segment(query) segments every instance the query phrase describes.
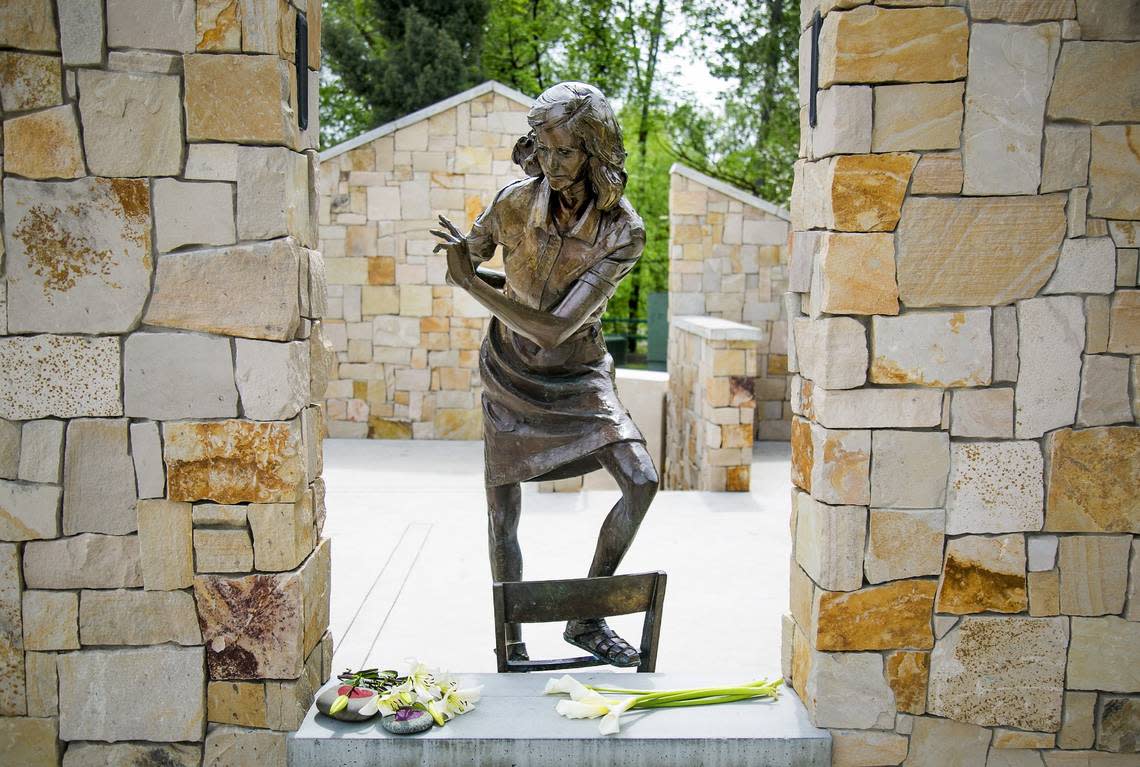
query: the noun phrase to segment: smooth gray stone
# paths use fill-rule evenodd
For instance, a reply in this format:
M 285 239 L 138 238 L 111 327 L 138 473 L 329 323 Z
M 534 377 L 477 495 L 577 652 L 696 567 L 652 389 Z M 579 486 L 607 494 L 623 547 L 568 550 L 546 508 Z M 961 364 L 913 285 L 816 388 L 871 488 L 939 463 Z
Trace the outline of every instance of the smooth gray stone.
M 389 732 L 395 735 L 407 735 L 419 733 L 429 729 L 435 724 L 432 716 L 426 712 L 417 710 L 412 717 L 404 720 L 398 719 L 396 713 L 382 717 L 381 726 Z
M 605 737 L 598 732 L 598 720 L 569 720 L 555 713 L 556 703 L 567 696 L 542 695 L 549 673 L 459 675 L 461 687 L 483 685 L 482 698 L 472 711 L 412 738 L 393 735 L 376 726 L 360 727 L 318 716 L 312 707 L 298 731 L 287 734 L 288 763 L 310 767 L 362 767 L 382 763 L 387 767 L 474 765 L 490 767 L 605 764 L 617 767 L 734 767 L 743 764 L 762 764 L 768 767 L 830 767 L 831 735 L 812 726 L 803 705 L 790 687 L 781 686 L 779 699 L 623 714 L 620 733 Z M 610 673 L 571 673 L 583 683 L 651 690 L 729 685 L 750 681 L 748 672 L 736 674 Z

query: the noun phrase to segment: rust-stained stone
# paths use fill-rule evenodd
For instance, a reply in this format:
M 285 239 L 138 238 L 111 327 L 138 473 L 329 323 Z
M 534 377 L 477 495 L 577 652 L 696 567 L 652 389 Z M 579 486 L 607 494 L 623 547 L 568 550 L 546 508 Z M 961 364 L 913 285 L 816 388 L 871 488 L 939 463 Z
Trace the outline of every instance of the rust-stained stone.
M 791 448 L 791 475 L 793 483 L 798 487 L 810 493 L 814 453 L 812 442 L 812 423 L 802 418 L 796 417 L 792 419 L 790 444 Z
M 217 52 L 238 52 L 241 48 L 241 9 L 239 0 L 198 0 L 196 12 L 196 29 L 197 35 L 196 48 L 198 52 L 208 51 Z
M 6 112 L 16 112 L 51 107 L 60 103 L 62 92 L 60 69 L 60 61 L 58 57 L 6 51 L 0 54 L 0 100 Z
M 943 509 L 887 509 L 871 508 L 870 512 L 869 535 L 864 565 L 867 580 L 872 583 L 924 575 L 938 575 L 941 571 L 944 540 L 945 514 Z
M 1140 462 L 1140 429 L 1133 426 L 1111 426 L 1080 430 L 1062 429 L 1051 433 L 1046 440 L 1047 465 L 1045 529 L 1050 531 L 1073 532 L 1123 532 L 1140 533 Z
M 1055 746 L 1056 734 L 1051 732 L 1034 732 L 1017 730 L 1005 728 L 997 728 L 994 732 L 992 747 L 998 749 L 1050 749 Z
M 886 659 L 885 668 L 888 683 L 895 695 L 898 711 L 918 715 L 925 713 L 926 707 L 926 697 L 930 654 L 927 652 L 901 651 L 888 654 Z
M 17 543 L 0 543 L 0 717 L 22 716 L 26 713 L 25 704 L 25 665 L 24 661 L 20 555 Z
M 959 8 L 882 9 L 877 7 L 864 6 L 849 12 L 828 13 L 820 35 L 819 86 L 825 88 L 835 83 L 919 82 L 956 80 L 966 77 L 969 30 L 966 14 Z
M 223 54 L 192 54 L 184 57 L 185 83 L 186 137 L 188 141 L 228 141 L 292 145 L 297 135 L 294 125 L 294 112 L 290 105 L 290 70 L 288 62 L 278 57 Z
M 1024 611 L 1027 606 L 1026 579 L 1026 556 L 1024 536 L 1018 534 L 992 537 L 970 536 L 949 540 L 939 585 L 936 609 L 941 613 L 966 614 L 990 611 L 1012 613 Z
M 842 314 L 872 314 L 895 315 L 899 313 L 899 295 L 895 271 L 895 253 L 894 236 L 884 233 L 826 233 L 823 238 L 813 269 L 810 297 L 810 314 L 817 318 L 821 313 Z
M 296 572 L 270 575 L 257 574 L 235 578 L 207 575 L 194 576 L 194 591 L 206 652 L 209 678 L 213 680 L 231 679 L 297 678 L 303 669 L 304 612 L 301 575 Z
M 908 306 L 975 306 L 998 305 L 1035 295 L 1053 273 L 1066 231 L 1065 209 L 1067 194 L 1032 196 L 951 198 L 912 197 L 904 203 L 897 233 L 899 298 Z
M 830 208 L 832 215 L 832 228 L 842 231 L 867 232 L 893 231 L 898 223 L 902 204 L 918 155 L 907 153 L 884 153 L 867 155 L 844 155 L 836 158 L 832 175 Z
M 939 642 L 931 653 L 927 710 L 929 714 L 985 726 L 999 725 L 1044 732 L 1056 731 L 1061 725 L 1062 695 L 1066 678 L 1066 648 L 1069 636 L 1068 619 L 1003 616 L 965 618 Z
M 0 3 L 0 46 L 29 50 L 50 51 L 58 51 L 59 47 L 51 0 L 22 0 L 18 2 L 10 2 Z
M 830 430 L 816 424 L 811 424 L 812 454 L 810 487 L 813 497 L 826 503 L 863 505 L 870 502 L 871 433 L 867 430 Z
M 304 457 L 299 420 L 285 422 L 258 422 L 239 420 L 177 422 L 164 424 L 164 456 L 167 468 L 168 494 L 172 500 L 190 501 L 207 500 L 228 504 L 244 502 L 265 503 L 298 501 L 305 477 Z
M 935 644 L 930 625 L 937 582 L 931 579 L 900 580 L 851 592 L 817 591 L 814 600 L 813 615 L 816 632 L 814 645 L 817 650 L 842 651 L 905 648 L 929 649 Z

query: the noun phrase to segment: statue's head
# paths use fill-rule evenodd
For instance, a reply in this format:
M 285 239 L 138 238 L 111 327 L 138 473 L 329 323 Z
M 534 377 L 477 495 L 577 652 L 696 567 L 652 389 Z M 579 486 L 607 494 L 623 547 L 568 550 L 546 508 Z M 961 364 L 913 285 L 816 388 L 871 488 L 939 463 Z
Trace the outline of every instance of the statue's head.
M 540 95 L 528 114 L 529 134 L 516 142 L 512 158 L 531 176 L 546 176 L 553 190 L 565 189 L 585 175 L 593 191 L 597 209 L 610 209 L 620 201 L 627 181 L 624 165 L 626 155 L 621 129 L 613 110 L 604 96 L 596 87 L 578 82 L 564 82 L 549 88 Z

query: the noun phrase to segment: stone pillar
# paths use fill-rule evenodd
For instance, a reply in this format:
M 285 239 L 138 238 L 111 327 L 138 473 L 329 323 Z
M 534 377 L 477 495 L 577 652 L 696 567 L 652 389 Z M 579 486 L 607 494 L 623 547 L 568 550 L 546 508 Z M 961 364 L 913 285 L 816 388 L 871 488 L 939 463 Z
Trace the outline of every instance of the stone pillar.
M 757 347 L 758 360 L 755 384 L 756 402 L 754 432 L 757 439 L 789 440 L 791 416 L 787 367 L 787 316 L 781 297 L 787 289 L 789 213 L 767 201 L 678 163 L 672 166 L 670 182 L 669 315 L 705 315 L 747 324 L 762 330 Z
M 297 726 L 314 690 L 332 671 L 328 619 L 330 545 L 322 538 L 321 409 L 311 403 L 322 394 L 326 356 L 320 326 L 326 302 L 322 259 L 316 248 L 315 193 L 320 10 L 318 2 L 167 0 L 26 0 L 0 9 L 0 102 L 3 108 L 3 276 L 0 293 L 0 749 L 12 764 L 232 763 L 224 749 L 245 749 L 259 764 L 284 765 L 284 733 Z M 295 24 L 298 13 L 308 19 L 308 129 L 298 128 Z
M 753 441 L 754 384 L 757 365 L 757 347 L 763 333 L 758 328 L 717 318 L 698 316 L 676 316 L 671 319 L 668 355 L 670 366 L 667 418 L 669 428 L 663 486 L 668 490 L 749 491 Z
M 1120 765 L 1118 752 L 1135 752 L 1140 659 L 1137 535 L 1140 531 L 1140 404 L 1136 401 L 1140 322 L 1136 259 L 1140 222 L 1140 110 L 1140 28 L 1129 4 L 1104 0 L 1050 1 L 960 0 L 956 3 L 803 3 L 801 50 L 801 159 L 796 163 L 789 306 L 799 309 L 791 324 L 793 482 L 790 614 L 784 617 L 784 672 L 818 726 L 833 729 L 835 765 L 1056 764 Z M 824 12 L 819 48 L 818 124 L 807 126 L 812 10 Z

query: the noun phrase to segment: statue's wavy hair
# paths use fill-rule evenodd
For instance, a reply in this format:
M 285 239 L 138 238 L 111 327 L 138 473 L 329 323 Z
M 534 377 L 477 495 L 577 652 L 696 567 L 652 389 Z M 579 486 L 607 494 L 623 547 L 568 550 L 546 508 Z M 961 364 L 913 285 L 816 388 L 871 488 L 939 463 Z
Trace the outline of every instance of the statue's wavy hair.
M 538 97 L 527 118 L 532 130 L 516 142 L 512 155 L 513 160 L 530 176 L 543 176 L 536 153 L 536 129 L 563 125 L 581 142 L 588 157 L 588 178 L 595 194 L 595 205 L 600 210 L 608 210 L 618 204 L 624 192 L 628 177 L 624 169 L 626 154 L 620 125 L 612 108 L 602 93 L 596 87 L 580 82 L 564 82 L 547 89 Z

